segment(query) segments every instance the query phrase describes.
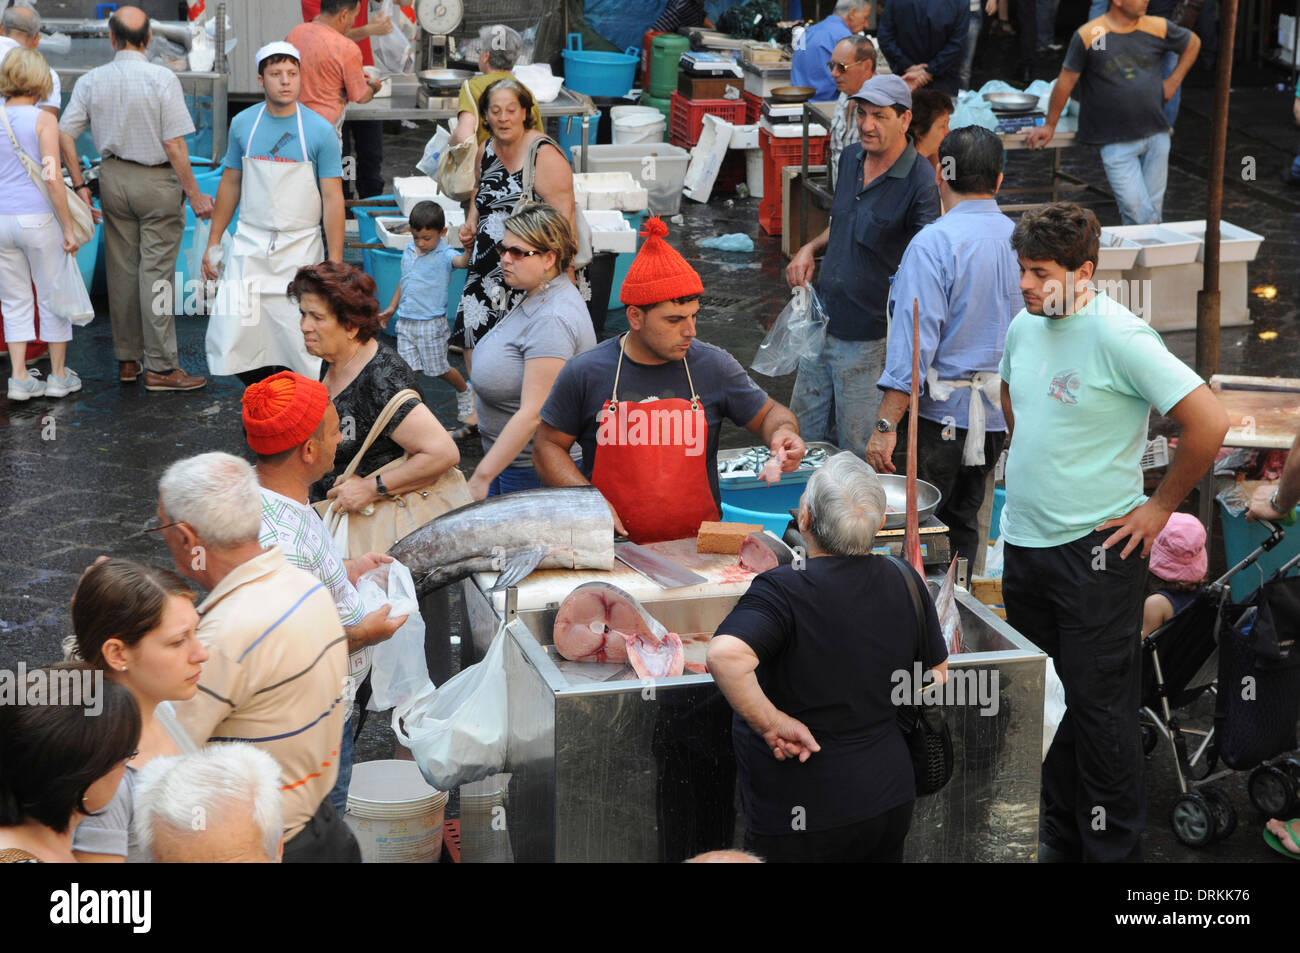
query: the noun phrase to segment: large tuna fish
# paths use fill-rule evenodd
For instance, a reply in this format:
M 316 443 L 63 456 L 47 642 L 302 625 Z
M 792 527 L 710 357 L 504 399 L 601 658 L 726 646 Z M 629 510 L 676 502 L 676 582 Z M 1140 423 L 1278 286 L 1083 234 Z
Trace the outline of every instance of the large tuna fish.
M 590 582 L 578 586 L 561 603 L 553 626 L 553 641 L 556 649 L 564 658 L 574 661 L 615 663 L 628 662 L 641 678 L 681 676 L 684 669 L 684 652 L 681 638 L 675 633 L 669 632 L 641 606 L 637 600 L 624 590 L 606 582 Z
M 395 543 L 388 552 L 410 569 L 420 594 L 478 572 L 499 571 L 493 590 L 515 585 L 537 568 L 612 570 L 614 559 L 614 529 L 611 511 L 597 488 L 583 486 L 529 489 L 476 502 L 445 513 Z

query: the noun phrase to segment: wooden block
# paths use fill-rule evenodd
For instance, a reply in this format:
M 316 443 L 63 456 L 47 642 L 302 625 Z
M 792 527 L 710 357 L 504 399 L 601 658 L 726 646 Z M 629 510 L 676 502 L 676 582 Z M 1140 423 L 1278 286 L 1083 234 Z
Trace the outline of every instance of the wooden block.
M 764 527 L 760 524 L 750 524 L 702 521 L 697 537 L 697 552 L 739 555 L 742 542 L 750 533 L 763 532 Z
M 727 89 L 734 88 L 737 92 L 732 96 L 739 96 L 743 91 L 743 79 L 739 77 L 699 77 L 679 72 L 678 93 L 689 99 L 713 100 L 729 98 L 726 93 Z
M 969 590 L 974 597 L 986 605 L 999 606 L 1003 604 L 1002 593 L 1002 583 L 1001 578 L 971 577 Z

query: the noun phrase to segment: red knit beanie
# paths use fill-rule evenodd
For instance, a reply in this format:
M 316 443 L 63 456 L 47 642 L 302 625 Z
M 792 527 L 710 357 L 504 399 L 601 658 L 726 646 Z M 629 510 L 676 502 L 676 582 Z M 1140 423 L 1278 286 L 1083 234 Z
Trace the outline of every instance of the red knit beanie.
M 645 307 L 672 300 L 703 293 L 703 285 L 699 275 L 680 254 L 663 239 L 668 233 L 668 228 L 658 216 L 646 220 L 642 235 L 648 236 L 632 263 L 621 287 L 620 298 L 623 304 Z
M 329 394 L 324 384 L 290 371 L 282 371 L 247 387 L 242 398 L 242 416 L 249 446 L 260 455 L 272 455 L 301 445 L 313 434 L 323 419 L 329 403 Z

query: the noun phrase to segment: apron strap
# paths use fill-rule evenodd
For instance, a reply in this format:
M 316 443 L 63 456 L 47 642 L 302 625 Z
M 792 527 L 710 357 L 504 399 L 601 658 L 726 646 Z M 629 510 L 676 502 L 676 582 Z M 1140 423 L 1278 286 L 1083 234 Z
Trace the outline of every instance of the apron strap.
M 249 157 L 255 134 L 261 119 L 265 112 L 266 106 L 264 102 L 261 107 L 250 131 L 243 158 L 246 161 Z
M 616 366 L 616 374 L 611 397 L 609 411 L 616 412 L 618 402 L 617 391 L 625 349 L 626 337 L 626 332 L 620 339 L 620 350 L 618 362 Z M 692 412 L 699 411 L 699 399 L 694 387 L 693 382 L 685 356 L 683 356 L 683 363 L 686 374 L 691 395 L 691 406 Z

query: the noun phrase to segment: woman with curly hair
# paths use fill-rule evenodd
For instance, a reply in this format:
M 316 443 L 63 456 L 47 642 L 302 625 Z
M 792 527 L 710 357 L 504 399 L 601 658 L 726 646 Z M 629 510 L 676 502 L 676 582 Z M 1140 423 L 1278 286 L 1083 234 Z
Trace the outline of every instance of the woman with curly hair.
M 298 302 L 304 343 L 309 353 L 322 359 L 321 378 L 339 415 L 343 439 L 336 451 L 334 469 L 310 488 L 313 503 L 329 497 L 345 512 L 356 512 L 385 496 L 427 486 L 459 462 L 459 453 L 450 435 L 424 403 L 413 398 L 399 409 L 365 454 L 354 476 L 336 486 L 336 479 L 352 460 L 390 399 L 403 389 L 420 391 L 417 377 L 392 347 L 377 338 L 381 323 L 374 279 L 354 266 L 336 261 L 300 268 L 287 293 Z M 407 461 L 379 476 L 375 471 L 407 453 Z

